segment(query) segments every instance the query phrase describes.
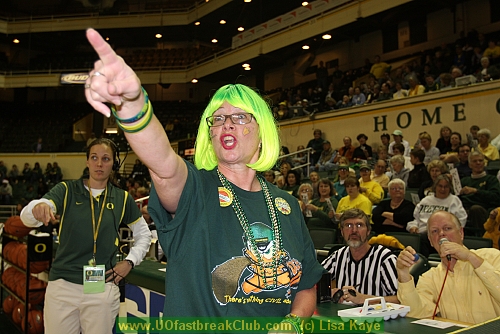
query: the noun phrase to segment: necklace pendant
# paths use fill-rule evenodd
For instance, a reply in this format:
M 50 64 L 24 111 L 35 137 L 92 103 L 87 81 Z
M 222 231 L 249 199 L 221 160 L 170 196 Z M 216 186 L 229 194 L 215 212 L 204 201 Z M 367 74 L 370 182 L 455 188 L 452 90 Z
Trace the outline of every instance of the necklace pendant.
M 231 191 L 224 187 L 218 187 L 219 201 L 221 207 L 227 207 L 231 205 L 233 201 L 233 195 Z

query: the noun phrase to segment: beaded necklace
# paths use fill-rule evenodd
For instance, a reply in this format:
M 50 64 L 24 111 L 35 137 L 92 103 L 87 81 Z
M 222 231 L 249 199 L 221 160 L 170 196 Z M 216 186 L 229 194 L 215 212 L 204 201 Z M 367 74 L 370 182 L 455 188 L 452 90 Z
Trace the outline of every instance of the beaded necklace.
M 256 256 L 258 265 L 263 275 L 264 286 L 266 290 L 271 290 L 277 287 L 278 266 L 282 247 L 282 240 L 281 227 L 277 210 L 273 204 L 272 196 L 266 183 L 263 177 L 257 174 L 257 178 L 262 188 L 269 216 L 272 226 L 274 237 L 274 250 L 272 262 L 268 263 L 264 262 L 260 253 L 258 250 L 254 235 L 252 231 L 247 217 L 237 197 L 231 184 L 223 174 L 217 169 L 218 176 L 223 186 L 230 191 L 233 196 L 233 200 L 231 205 L 244 231 L 245 235 L 251 246 L 253 254 Z M 267 267 L 271 269 L 273 281 L 273 284 L 268 284 L 267 279 L 272 276 L 268 276 L 266 271 Z

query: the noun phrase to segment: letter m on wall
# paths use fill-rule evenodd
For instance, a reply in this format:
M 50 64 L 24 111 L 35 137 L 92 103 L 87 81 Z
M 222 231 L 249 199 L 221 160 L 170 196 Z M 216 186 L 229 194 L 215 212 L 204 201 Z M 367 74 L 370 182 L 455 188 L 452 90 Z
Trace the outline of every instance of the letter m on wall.
M 441 124 L 440 115 L 441 106 L 436 106 L 431 116 L 427 109 L 422 109 L 423 121 L 422 126 L 436 124 Z M 429 124 L 426 123 L 428 122 Z

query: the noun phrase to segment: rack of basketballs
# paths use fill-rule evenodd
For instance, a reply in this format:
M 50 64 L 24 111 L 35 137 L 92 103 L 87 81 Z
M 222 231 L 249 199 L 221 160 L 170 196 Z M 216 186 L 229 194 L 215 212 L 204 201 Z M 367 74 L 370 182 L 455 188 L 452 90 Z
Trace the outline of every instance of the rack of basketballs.
M 43 325 L 43 304 L 47 282 L 38 278 L 49 269 L 52 257 L 52 237 L 48 234 L 38 234 L 23 224 L 19 216 L 14 216 L 5 221 L 2 237 L 1 276 L 0 287 L 0 297 L 3 301 L 2 306 L 4 313 L 10 317 L 14 324 L 25 333 L 36 334 L 44 332 Z

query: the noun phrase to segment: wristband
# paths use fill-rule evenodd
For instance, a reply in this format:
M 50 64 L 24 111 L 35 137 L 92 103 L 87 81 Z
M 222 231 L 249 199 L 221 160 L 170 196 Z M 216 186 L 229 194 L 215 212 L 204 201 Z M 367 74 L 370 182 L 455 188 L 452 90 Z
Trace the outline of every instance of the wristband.
M 129 263 L 131 265 L 132 269 L 134 269 L 134 265 L 135 266 L 132 260 L 128 259 L 125 259 L 125 261 Z
M 140 121 L 133 125 L 129 125 L 121 124 L 118 120 L 116 124 L 125 132 L 128 133 L 135 133 L 140 131 L 144 129 L 150 122 L 152 118 L 153 114 L 153 109 L 151 103 L 152 102 L 148 100 L 146 113 L 145 114 L 146 117 L 143 117 Z
M 303 334 L 304 332 L 301 320 L 301 318 L 294 314 L 290 313 L 286 315 L 284 320 L 281 322 L 286 322 L 291 324 L 296 332 L 298 334 Z
M 145 102 L 143 107 L 141 110 L 138 114 L 131 118 L 125 119 L 119 118 L 116 111 L 116 107 L 114 105 L 110 108 L 116 120 L 120 123 L 128 124 L 131 123 L 138 121 L 144 117 L 147 112 L 149 107 L 148 106 L 149 99 L 148 95 L 146 91 L 142 86 L 141 89 L 145 97 Z

